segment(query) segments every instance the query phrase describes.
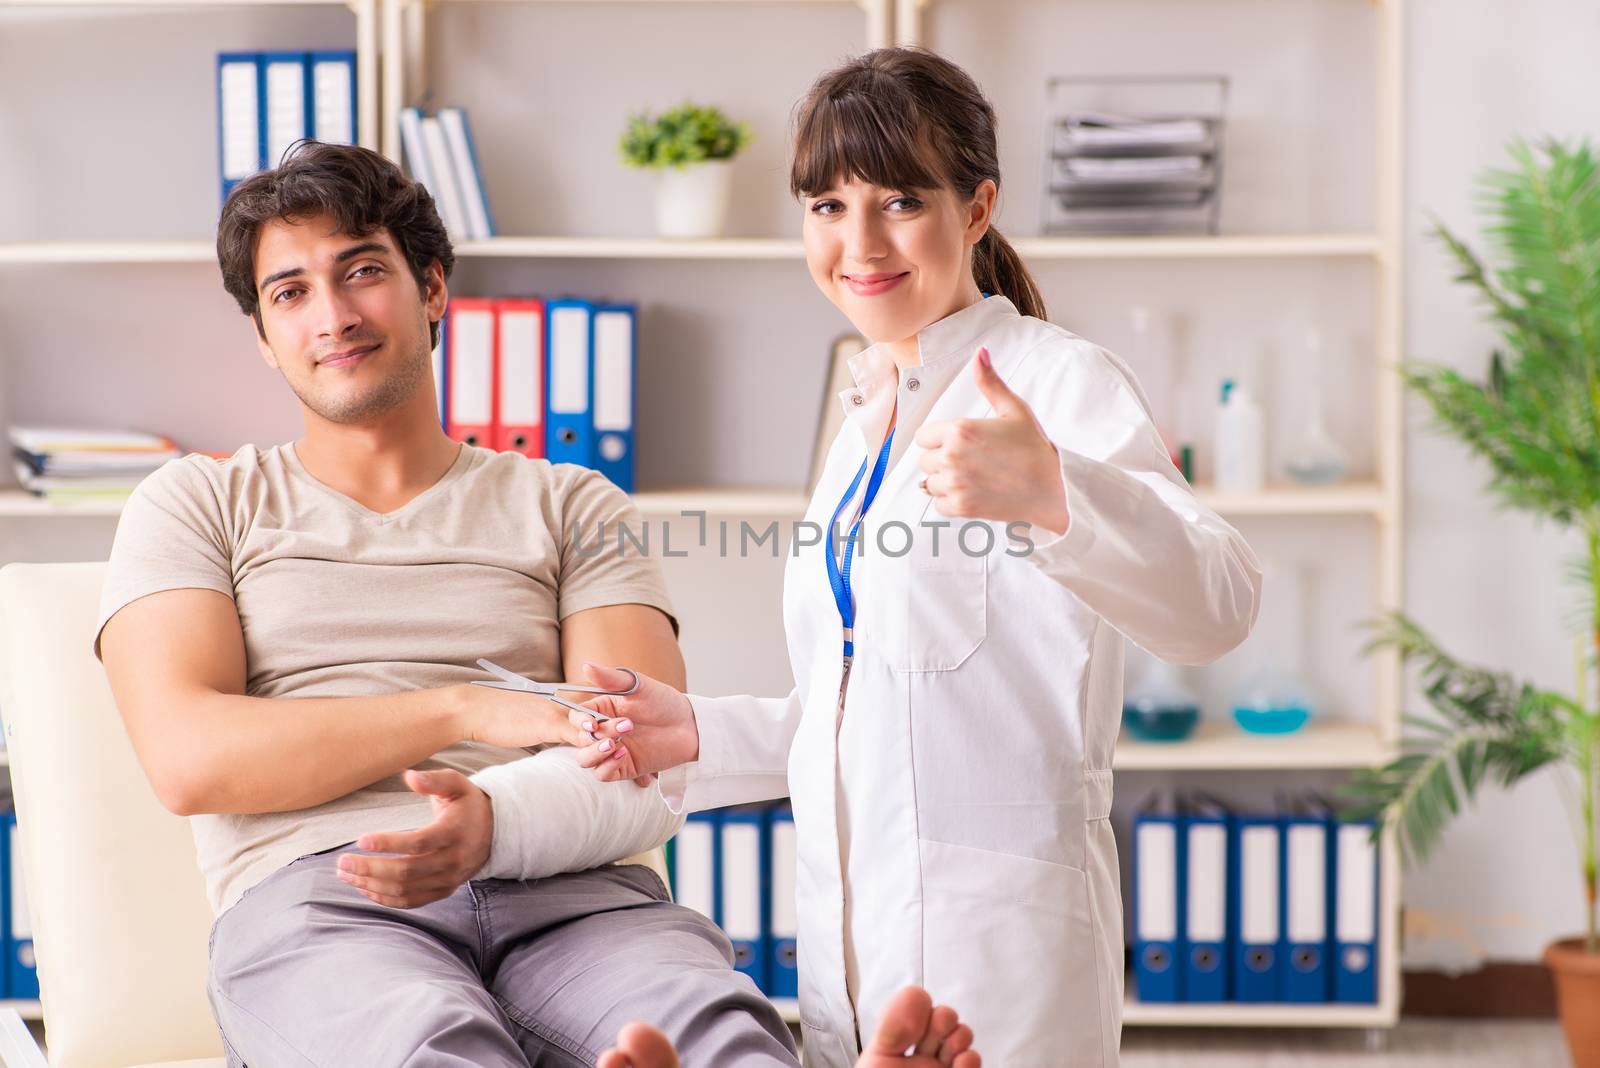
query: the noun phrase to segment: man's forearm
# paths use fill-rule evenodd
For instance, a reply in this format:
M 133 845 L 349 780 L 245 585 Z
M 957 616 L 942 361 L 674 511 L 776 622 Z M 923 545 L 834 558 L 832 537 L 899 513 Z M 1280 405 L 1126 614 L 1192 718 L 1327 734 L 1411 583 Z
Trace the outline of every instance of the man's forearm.
M 643 788 L 631 782 L 602 783 L 577 764 L 573 749 L 552 749 L 526 759 L 482 770 L 471 779 L 492 798 L 494 827 L 490 858 L 477 877 L 484 878 L 529 879 L 598 867 L 660 846 L 675 834 L 684 820 L 670 811 L 655 788 Z
M 356 698 L 257 698 L 211 692 L 189 698 L 182 745 L 167 747 L 180 756 L 182 767 L 147 768 L 164 804 L 180 814 L 279 812 L 311 807 L 343 796 L 417 764 L 462 738 L 453 687 Z

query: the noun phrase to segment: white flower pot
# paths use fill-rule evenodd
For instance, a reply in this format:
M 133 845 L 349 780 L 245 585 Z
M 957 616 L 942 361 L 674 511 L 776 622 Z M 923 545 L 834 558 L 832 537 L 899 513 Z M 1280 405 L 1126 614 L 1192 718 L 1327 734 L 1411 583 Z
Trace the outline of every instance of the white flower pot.
M 730 160 L 716 160 L 692 164 L 682 168 L 668 167 L 658 172 L 656 196 L 657 229 L 659 236 L 666 238 L 713 238 L 722 235 L 731 189 L 732 169 Z

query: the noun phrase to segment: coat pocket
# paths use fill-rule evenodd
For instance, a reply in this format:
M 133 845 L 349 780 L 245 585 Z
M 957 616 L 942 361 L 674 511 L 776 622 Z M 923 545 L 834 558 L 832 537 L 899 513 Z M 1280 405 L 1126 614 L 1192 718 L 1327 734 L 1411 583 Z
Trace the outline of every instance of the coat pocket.
M 850 1068 L 855 1059 L 846 1049 L 844 1044 L 832 1029 L 802 1019 L 801 1025 L 802 1039 L 802 1057 L 805 1068 Z
M 1105 1061 L 1105 1029 L 1116 1024 L 1102 1018 L 1101 978 L 1087 874 L 1078 868 L 966 846 L 924 840 L 920 842 L 924 917 L 923 946 L 925 983 L 936 1002 L 954 1006 L 975 1032 L 974 1048 L 990 1063 L 1016 1068 L 1110 1068 Z
M 961 525 L 959 521 L 935 533 L 925 527 L 918 530 L 906 555 L 899 562 L 904 588 L 890 596 L 888 658 L 894 669 L 905 672 L 936 672 L 956 669 L 970 657 L 987 636 L 988 555 L 967 550 L 958 536 Z M 967 544 L 979 546 L 987 544 L 987 538 L 973 538 Z

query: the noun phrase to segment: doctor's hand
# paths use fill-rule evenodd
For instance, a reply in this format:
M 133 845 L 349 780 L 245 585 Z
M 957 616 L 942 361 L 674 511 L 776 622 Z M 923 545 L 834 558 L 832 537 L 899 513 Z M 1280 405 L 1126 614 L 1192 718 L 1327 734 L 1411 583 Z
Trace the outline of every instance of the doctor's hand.
M 580 766 L 593 769 L 602 782 L 632 778 L 647 785 L 653 775 L 699 758 L 699 736 L 693 708 L 687 696 L 667 684 L 640 673 L 638 690 L 626 696 L 604 695 L 588 701 L 587 706 L 612 719 L 605 722 L 579 717 L 579 728 L 591 735 L 593 743 L 579 750 L 577 759 Z M 587 663 L 582 666 L 589 683 L 615 690 L 629 685 L 628 673 Z
M 990 418 L 957 420 L 926 424 L 916 433 L 915 442 L 925 450 L 918 461 L 925 475 L 920 486 L 933 500 L 935 509 L 943 516 L 1028 523 L 1060 535 L 1067 529 L 1069 515 L 1058 453 L 1026 402 L 1010 390 L 994 370 L 986 348 L 980 349 L 972 365 L 978 386 L 994 409 Z
M 408 788 L 431 799 L 434 820 L 414 831 L 363 836 L 355 843 L 358 849 L 383 856 L 344 854 L 338 860 L 338 877 L 377 903 L 396 908 L 415 908 L 447 897 L 488 863 L 493 833 L 493 812 L 490 797 L 461 773 L 446 769 L 425 771 L 409 770 L 403 775 Z

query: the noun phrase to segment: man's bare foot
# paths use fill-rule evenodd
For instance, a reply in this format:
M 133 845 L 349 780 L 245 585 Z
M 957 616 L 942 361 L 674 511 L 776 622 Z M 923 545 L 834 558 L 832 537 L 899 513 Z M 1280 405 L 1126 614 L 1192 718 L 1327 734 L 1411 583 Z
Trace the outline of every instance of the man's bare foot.
M 970 1049 L 974 1038 L 971 1027 L 960 1023 L 957 1012 L 947 1006 L 934 1007 L 930 995 L 922 988 L 912 986 L 900 990 L 885 1007 L 876 1033 L 855 1068 L 981 1068 L 981 1057 Z
M 643 1023 L 631 1023 L 624 1027 L 618 1037 L 618 1046 L 602 1054 L 596 1063 L 596 1068 L 679 1068 L 679 1061 L 675 1051 L 667 1037 L 655 1028 Z
M 877 1033 L 855 1068 L 981 1068 L 980 1054 L 970 1049 L 974 1037 L 970 1027 L 961 1023 L 955 1010 L 945 1006 L 935 1008 L 928 993 L 919 987 L 907 987 L 895 995 L 886 1007 Z M 642 1023 L 631 1023 L 622 1030 L 616 1048 L 603 1053 L 595 1068 L 679 1068 L 679 1062 L 670 1041 L 659 1030 Z

